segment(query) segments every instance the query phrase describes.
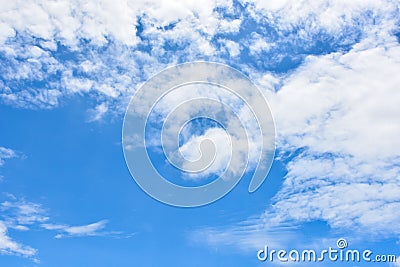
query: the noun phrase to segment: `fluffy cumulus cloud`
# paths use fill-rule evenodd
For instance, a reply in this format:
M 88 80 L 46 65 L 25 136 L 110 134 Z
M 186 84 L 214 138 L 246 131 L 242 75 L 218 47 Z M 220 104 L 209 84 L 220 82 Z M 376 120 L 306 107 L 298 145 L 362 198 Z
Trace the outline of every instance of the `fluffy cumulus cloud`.
M 399 234 L 400 229 L 395 225 L 400 219 L 399 209 L 400 191 L 400 159 L 398 154 L 400 143 L 397 137 L 400 132 L 400 126 L 397 122 L 400 115 L 399 101 L 400 95 L 397 89 L 400 80 L 396 73 L 400 66 L 400 45 L 394 40 L 383 46 L 365 48 L 362 43 L 347 53 L 335 53 L 322 57 L 311 57 L 290 77 L 286 80 L 284 86 L 272 97 L 281 147 L 286 151 L 297 151 L 297 155 L 287 164 L 288 172 L 282 189 L 276 197 L 275 209 L 284 217 L 304 221 L 320 219 L 329 222 L 332 227 L 348 227 L 375 234 Z

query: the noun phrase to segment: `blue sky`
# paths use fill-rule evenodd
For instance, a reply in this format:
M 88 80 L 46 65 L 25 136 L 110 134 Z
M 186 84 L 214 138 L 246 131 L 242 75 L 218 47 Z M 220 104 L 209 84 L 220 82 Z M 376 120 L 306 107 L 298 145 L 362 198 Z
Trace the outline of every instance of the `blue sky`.
M 102 1 L 89 3 L 57 0 L 53 2 L 41 1 L 14 1 L 0 6 L 0 266 L 279 266 L 283 264 L 257 261 L 257 251 L 267 245 L 275 249 L 323 249 L 335 246 L 337 238 L 346 238 L 350 248 L 369 249 L 375 253 L 400 255 L 400 162 L 399 119 L 400 84 L 399 1 L 354 1 L 216 1 Z M 131 177 L 124 158 L 121 138 L 124 113 L 132 95 L 145 81 L 166 67 L 197 60 L 207 60 L 227 64 L 243 72 L 259 87 L 269 103 L 276 127 L 276 155 L 268 178 L 255 193 L 248 193 L 250 178 L 248 172 L 230 193 L 214 203 L 198 208 L 177 208 L 160 203 L 143 192 Z M 337 263 L 323 262 L 322 266 L 399 266 L 398 263 Z M 189 129 L 184 140 L 204 133 L 216 124 L 198 123 L 199 129 Z M 162 168 L 163 160 L 154 162 Z M 290 263 L 285 265 L 310 266 Z

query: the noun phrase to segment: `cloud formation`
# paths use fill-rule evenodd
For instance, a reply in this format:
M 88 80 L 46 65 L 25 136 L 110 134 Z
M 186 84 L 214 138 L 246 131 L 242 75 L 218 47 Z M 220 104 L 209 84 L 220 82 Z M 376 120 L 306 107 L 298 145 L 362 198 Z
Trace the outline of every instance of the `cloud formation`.
M 104 236 L 119 236 L 123 233 L 112 231 L 106 231 L 108 220 L 102 220 L 95 223 L 73 226 L 62 224 L 55 224 L 49 215 L 49 212 L 44 209 L 40 204 L 27 201 L 24 199 L 19 199 L 13 195 L 7 194 L 7 200 L 0 203 L 0 254 L 5 254 L 21 256 L 29 258 L 35 262 L 40 262 L 37 258 L 37 249 L 31 247 L 20 243 L 12 238 L 8 232 L 9 230 L 18 231 L 31 231 L 37 229 L 42 229 L 57 233 L 54 238 L 71 237 Z
M 398 234 L 400 184 L 399 179 L 399 104 L 398 75 L 400 52 L 398 37 L 399 13 L 399 2 L 386 0 L 349 1 L 339 0 L 314 2 L 310 0 L 262 1 L 208 1 L 204 4 L 197 1 L 176 2 L 172 1 L 136 1 L 133 6 L 126 1 L 100 1 L 97 5 L 79 1 L 60 1 L 51 2 L 43 1 L 10 1 L 0 7 L 0 101 L 11 106 L 27 108 L 54 108 L 69 95 L 83 95 L 92 97 L 96 103 L 91 111 L 89 120 L 99 120 L 108 112 L 122 113 L 131 95 L 142 82 L 168 65 L 186 61 L 204 59 L 228 63 L 246 72 L 263 88 L 272 108 L 277 128 L 280 159 L 285 162 L 288 170 L 283 186 L 274 199 L 274 205 L 265 212 L 264 216 L 280 222 L 322 220 L 337 229 L 350 229 L 373 234 Z M 14 154 L 10 149 L 0 148 L 0 165 Z M 68 232 L 69 226 L 58 225 L 60 231 Z
M 14 1 L 1 6 L 0 13 L 0 40 L 1 66 L 0 102 L 23 108 L 53 108 L 70 95 L 87 95 L 97 100 L 97 105 L 109 106 L 108 112 L 121 112 L 126 106 L 127 101 L 139 84 L 168 65 L 191 60 L 212 60 L 250 69 L 284 71 L 286 66 L 294 67 L 301 63 L 306 54 L 321 54 L 334 50 L 346 49 L 360 40 L 366 32 L 388 36 L 391 30 L 395 29 L 396 21 L 390 18 L 396 17 L 397 7 L 394 1 L 320 1 L 317 5 L 312 1 L 237 1 L 209 1 L 200 5 L 197 1 L 176 2 L 172 1 L 135 1 L 134 5 L 126 1 L 103 0 L 93 4 L 82 1 L 69 1 L 59 0 L 50 3 L 46 1 Z M 37 15 L 28 16 L 32 11 Z
M 400 132 L 400 125 L 396 122 L 400 116 L 398 85 L 400 81 L 397 71 L 400 67 L 400 47 L 396 40 L 382 46 L 365 48 L 363 42 L 347 53 L 335 53 L 322 57 L 309 57 L 305 64 L 289 77 L 278 93 L 271 97 L 282 151 L 301 151 L 287 164 L 288 174 L 281 190 L 275 198 L 274 208 L 284 217 L 301 221 L 324 220 L 334 227 L 348 228 L 374 234 L 400 234 L 396 222 L 400 221 L 400 214 L 394 211 L 399 209 L 400 191 L 400 159 L 398 154 L 400 143 L 397 137 Z

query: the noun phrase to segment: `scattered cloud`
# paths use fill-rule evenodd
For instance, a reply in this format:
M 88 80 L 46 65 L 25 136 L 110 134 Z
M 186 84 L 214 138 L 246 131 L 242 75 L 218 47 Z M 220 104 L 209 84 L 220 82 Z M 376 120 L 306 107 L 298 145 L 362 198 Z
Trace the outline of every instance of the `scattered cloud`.
M 252 36 L 252 38 L 248 41 L 248 45 L 247 46 L 249 50 L 250 55 L 257 56 L 263 55 L 262 54 L 262 52 L 266 52 L 275 44 L 271 43 L 267 43 L 269 42 L 263 38 L 262 35 L 261 35 L 257 33 L 253 33 Z
M 50 224 L 42 224 L 41 226 L 45 229 L 59 232 L 61 232 L 54 237 L 59 238 L 60 238 L 68 236 L 72 237 L 77 236 L 77 237 L 88 236 L 100 236 L 105 235 L 108 233 L 103 231 L 102 231 L 106 226 L 108 222 L 107 220 L 102 220 L 95 223 L 87 224 L 89 225 L 73 226 L 64 225 Z
M 29 246 L 23 245 L 13 240 L 13 239 L 8 236 L 7 231 L 7 227 L 4 222 L 0 220 L 0 254 L 8 254 L 21 256 L 28 257 L 34 257 L 37 251 Z
M 3 147 L 0 147 L 0 166 L 4 165 L 6 159 L 14 158 L 17 157 L 17 152 L 11 149 Z
M 39 223 L 43 223 L 49 219 L 46 215 L 45 211 L 40 204 L 29 202 L 23 199 L 19 200 L 12 195 L 8 196 L 12 199 L 2 202 L 0 205 L 0 209 L 3 214 L 3 217 L 8 227 L 20 230 L 25 230 L 29 229 L 29 226 Z
M 12 195 L 8 194 L 7 197 L 11 200 L 0 203 L 0 254 L 15 255 L 29 258 L 38 263 L 36 256 L 37 250 L 27 245 L 22 244 L 14 240 L 9 236 L 8 231 L 10 229 L 20 231 L 27 231 L 31 229 L 29 227 L 37 222 L 44 222 L 48 218 L 43 216 L 43 211 L 40 206 L 40 205 L 28 202 L 24 200 L 18 200 Z
M 102 103 L 98 105 L 93 109 L 89 110 L 89 120 L 90 122 L 97 121 L 101 120 L 106 113 L 107 113 L 108 109 L 108 107 L 106 103 Z
M 31 231 L 39 229 L 44 229 L 56 233 L 55 238 L 70 237 L 106 236 L 110 236 L 118 238 L 122 236 L 125 237 L 129 237 L 133 235 L 125 234 L 121 232 L 111 231 L 106 230 L 108 220 L 102 220 L 91 224 L 76 226 L 71 226 L 63 224 L 54 224 L 47 211 L 43 208 L 41 204 L 26 201 L 25 199 L 19 199 L 13 195 L 9 194 L 6 194 L 7 200 L 0 203 L 0 254 L 8 254 L 30 258 L 35 262 L 39 260 L 36 258 L 37 250 L 27 245 L 24 245 L 12 239 L 8 233 L 9 228 L 15 231 Z

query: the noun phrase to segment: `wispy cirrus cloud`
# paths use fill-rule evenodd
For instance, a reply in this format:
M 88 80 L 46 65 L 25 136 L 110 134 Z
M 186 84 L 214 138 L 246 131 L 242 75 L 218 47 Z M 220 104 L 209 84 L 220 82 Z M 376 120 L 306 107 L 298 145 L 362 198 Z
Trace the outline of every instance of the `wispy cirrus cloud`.
M 41 204 L 30 202 L 24 199 L 20 199 L 11 194 L 7 194 L 7 200 L 0 203 L 0 254 L 7 254 L 26 257 L 38 263 L 37 254 L 37 249 L 24 245 L 13 239 L 9 233 L 9 230 L 18 231 L 31 231 L 39 229 L 43 229 L 55 233 L 55 238 L 72 237 L 106 236 L 117 237 L 129 237 L 133 234 L 125 234 L 122 232 L 107 230 L 108 220 L 101 220 L 94 223 L 72 226 L 64 224 L 55 224 L 49 213 Z
M 208 227 L 196 229 L 188 234 L 188 238 L 191 243 L 203 245 L 206 244 L 211 247 L 228 247 L 242 250 L 246 252 L 253 252 L 258 249 L 263 248 L 267 243 L 270 247 L 279 248 L 283 248 L 287 246 L 287 244 L 293 244 L 293 240 L 299 238 L 298 231 L 297 233 L 298 227 L 292 224 L 277 221 L 273 222 L 272 216 L 266 216 L 265 215 L 248 218 L 240 222 L 224 227 Z
M 400 159 L 398 154 L 400 143 L 396 137 L 400 132 L 400 127 L 396 120 L 400 115 L 399 101 L 400 97 L 397 87 L 400 81 L 396 73 L 400 66 L 400 47 L 395 39 L 383 46 L 361 43 L 346 54 L 336 53 L 321 57 L 312 57 L 288 79 L 280 90 L 271 98 L 282 151 L 295 151 L 301 148 L 300 152 L 287 163 L 288 174 L 282 188 L 275 198 L 274 209 L 286 218 L 302 221 L 325 219 L 332 227 L 348 228 L 370 234 L 383 235 L 398 234 L 400 230 L 397 223 L 400 219 L 400 214 L 394 211 L 399 209 L 400 193 Z
M 56 238 L 69 237 L 96 236 L 102 236 L 110 234 L 111 233 L 103 231 L 104 229 L 107 225 L 108 221 L 106 220 L 102 220 L 97 222 L 85 225 L 75 226 L 62 225 L 54 224 L 42 224 L 41 227 L 45 228 L 43 229 L 59 232 L 55 237 Z

